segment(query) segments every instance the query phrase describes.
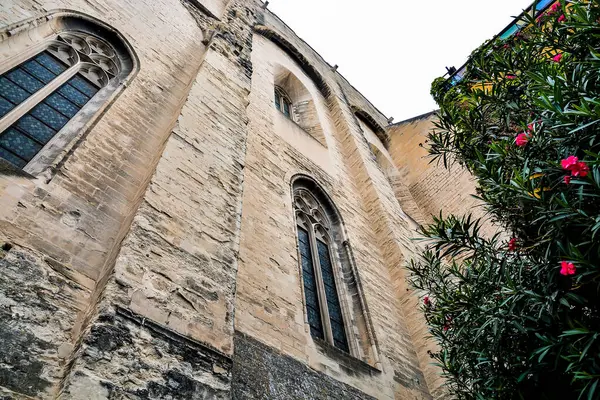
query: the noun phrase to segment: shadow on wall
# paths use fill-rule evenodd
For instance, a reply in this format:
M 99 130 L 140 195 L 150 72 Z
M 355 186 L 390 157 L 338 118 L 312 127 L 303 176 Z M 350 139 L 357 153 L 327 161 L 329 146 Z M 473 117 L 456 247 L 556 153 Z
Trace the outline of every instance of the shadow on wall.
M 408 223 L 411 230 L 418 230 L 420 226 L 420 223 L 424 223 L 420 217 L 420 212 L 412 200 L 407 187 L 402 184 L 402 179 L 398 170 L 396 167 L 378 147 L 370 143 L 369 145 L 374 158 L 376 162 L 388 180 L 400 205 L 402 216 Z M 420 221 L 415 220 L 411 215 L 415 215 Z
M 382 131 L 376 129 L 369 121 L 364 118 L 364 113 L 355 112 L 358 123 L 368 143 L 373 158 L 389 182 L 393 190 L 401 209 L 401 216 L 407 222 L 408 226 L 411 230 L 418 230 L 420 224 L 424 222 L 420 211 L 411 196 L 407 186 L 403 182 L 400 172 L 394 162 L 388 150 L 388 139 Z
M 284 67 L 277 65 L 274 72 L 274 84 L 279 93 L 283 92 L 289 100 L 291 107 L 288 117 L 292 120 L 311 136 L 324 146 L 327 147 L 324 132 L 319 120 L 315 102 L 309 91 L 300 81 L 297 77 Z M 281 107 L 285 107 L 282 103 Z

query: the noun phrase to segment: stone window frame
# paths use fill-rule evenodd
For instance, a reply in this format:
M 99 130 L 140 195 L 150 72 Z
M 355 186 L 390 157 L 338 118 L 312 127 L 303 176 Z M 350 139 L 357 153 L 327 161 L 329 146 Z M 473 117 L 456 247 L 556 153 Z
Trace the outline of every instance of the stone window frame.
M 20 66 L 37 55 L 47 51 L 67 65 L 67 69 L 50 82 L 22 102 L 0 119 L 0 133 L 4 131 L 25 114 L 43 101 L 71 78 L 79 73 L 98 85 L 99 90 L 43 147 L 22 169 L 0 158 L 3 170 L 26 174 L 32 177 L 43 175 L 50 180 L 56 166 L 65 161 L 66 157 L 87 132 L 100 115 L 104 113 L 116 98 L 139 71 L 139 59 L 126 39 L 115 29 L 93 17 L 78 12 L 61 10 L 46 15 L 19 22 L 0 31 L 0 50 L 8 49 L 11 55 L 0 63 L 0 75 Z M 93 51 L 96 47 L 113 52 L 112 58 Z M 59 48 L 67 53 L 70 57 L 58 52 Z M 85 49 L 77 50 L 77 45 L 83 45 Z
M 351 248 L 340 213 L 328 194 L 316 180 L 304 174 L 296 174 L 291 181 L 291 190 L 297 254 L 304 319 L 306 330 L 310 332 L 300 250 L 298 243 L 298 227 L 307 230 L 311 238 L 311 251 L 315 276 L 319 280 L 318 289 L 319 300 L 323 329 L 327 331 L 325 341 L 310 335 L 317 344 L 326 345 L 325 353 L 331 356 L 337 354 L 341 357 L 345 354 L 378 371 L 382 369 L 377 342 L 361 288 L 355 288 L 356 293 L 352 294 L 348 292 L 345 282 L 349 279 L 358 281 L 358 273 Z M 334 346 L 331 331 L 327 307 L 322 279 L 318 262 L 315 258 L 317 233 L 322 238 L 326 238 L 340 304 L 349 351 L 348 353 Z M 352 295 L 360 301 L 364 318 L 366 322 L 366 334 L 368 338 L 368 351 L 371 357 L 371 361 L 367 361 L 366 355 L 359 343 L 358 334 L 358 329 L 355 325 L 355 318 L 350 301 Z M 303 226 L 306 211 L 298 208 L 296 199 L 299 194 L 309 194 L 318 205 L 310 214 L 314 227 Z M 343 263 L 348 264 L 343 269 Z M 310 228 L 314 230 L 312 236 Z
M 284 115 L 291 120 L 295 122 L 294 116 L 293 105 L 291 98 L 284 89 L 277 85 L 274 85 L 274 100 L 275 108 Z M 286 114 L 285 105 L 287 105 L 288 109 Z
M 317 111 L 317 102 L 320 101 L 308 88 L 306 83 L 294 72 L 289 69 L 289 67 L 282 64 L 276 63 L 274 67 L 273 84 L 275 95 L 274 108 L 286 117 L 287 120 L 292 122 L 314 140 L 324 147 L 328 147 L 327 142 L 323 128 L 323 116 Z M 282 108 L 282 103 L 278 95 L 287 98 L 289 105 L 289 116 L 285 114 Z M 278 99 L 280 104 L 276 104 Z

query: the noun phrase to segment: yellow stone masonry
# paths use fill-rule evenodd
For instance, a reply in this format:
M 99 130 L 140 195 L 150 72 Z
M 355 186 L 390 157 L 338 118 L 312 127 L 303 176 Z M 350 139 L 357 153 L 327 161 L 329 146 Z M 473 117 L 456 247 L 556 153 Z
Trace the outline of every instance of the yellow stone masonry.
M 0 348 L 0 398 L 122 399 L 262 398 L 285 399 L 444 399 L 442 380 L 427 353 L 434 345 L 429 340 L 416 293 L 409 286 L 404 264 L 420 253 L 415 229 L 440 211 L 458 213 L 479 212 L 473 199 L 474 183 L 465 171 L 447 171 L 428 164 L 421 146 L 434 117 L 428 116 L 387 127 L 387 119 L 318 54 L 258 0 L 11 0 L 0 4 L 0 75 L 14 66 L 5 61 L 56 33 L 57 21 L 68 18 L 93 29 L 96 20 L 109 27 L 131 49 L 135 70 L 76 130 L 77 134 L 46 173 L 32 176 L 5 162 L 0 162 Z M 304 299 L 302 268 L 299 262 L 291 180 L 300 175 L 321 188 L 340 214 L 340 241 L 332 245 L 340 301 L 349 339 L 356 341 L 352 355 L 311 336 Z M 274 107 L 274 84 L 287 86 L 292 103 L 291 119 Z

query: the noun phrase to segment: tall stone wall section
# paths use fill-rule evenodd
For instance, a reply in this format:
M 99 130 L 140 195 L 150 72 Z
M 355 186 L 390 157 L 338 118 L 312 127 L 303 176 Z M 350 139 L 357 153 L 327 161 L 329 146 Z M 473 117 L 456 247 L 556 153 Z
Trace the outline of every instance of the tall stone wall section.
M 2 283 L 0 287 L 0 317 L 2 352 L 0 364 L 0 391 L 10 396 L 26 395 L 35 398 L 53 398 L 59 390 L 97 289 L 97 283 L 104 280 L 113 263 L 117 248 L 127 230 L 132 216 L 145 189 L 200 64 L 203 51 L 202 31 L 187 7 L 178 0 L 140 1 L 60 1 L 44 2 L 25 0 L 0 3 L 0 31 L 9 36 L 13 25 L 45 15 L 57 9 L 71 10 L 95 17 L 120 31 L 130 43 L 139 59 L 139 70 L 126 88 L 122 87 L 94 124 L 85 128 L 84 139 L 71 153 L 49 181 L 7 171 L 0 173 L 0 240 L 9 251 L 2 254 Z
M 380 338 L 380 344 L 393 366 L 396 379 L 401 385 L 395 386 L 395 398 L 414 396 L 416 391 L 423 390 L 428 397 L 436 392 L 441 383 L 438 377 L 439 371 L 431 365 L 427 352 L 427 332 L 418 303 L 418 299 L 408 285 L 405 264 L 420 251 L 413 240 L 416 236 L 414 231 L 410 228 L 409 220 L 404 218 L 400 205 L 388 178 L 374 159 L 365 138 L 361 133 L 357 120 L 352 118 L 351 105 L 342 92 L 337 97 L 338 102 L 332 104 L 339 134 L 344 138 L 343 154 L 351 173 L 358 185 L 360 196 L 370 222 L 370 229 L 375 233 L 374 243 L 380 250 L 381 269 L 377 273 L 391 284 L 391 290 L 380 299 L 384 308 L 384 315 L 389 312 L 397 316 L 397 321 L 388 318 L 379 322 L 388 330 L 385 342 Z M 372 306 L 370 311 L 373 316 Z
M 291 194 L 291 177 L 298 173 L 308 173 L 319 181 L 331 196 L 347 223 L 355 224 L 354 215 L 361 212 L 347 201 L 355 196 L 345 194 L 345 187 L 352 185 L 347 177 L 332 177 L 282 137 L 275 133 L 274 119 L 279 117 L 272 104 L 272 73 L 275 62 L 292 68 L 293 72 L 320 101 L 317 105 L 321 112 L 327 112 L 316 88 L 300 71 L 293 68 L 292 64 L 279 49 L 265 38 L 255 36 L 253 59 L 253 86 L 249 111 L 250 119 L 241 234 L 240 263 L 236 304 L 236 330 L 255 338 L 277 351 L 301 361 L 317 371 L 333 375 L 338 379 L 365 389 L 364 385 L 377 377 L 373 369 L 347 357 L 328 358 L 319 353 L 305 326 L 301 287 L 296 248 L 296 241 Z M 332 140 L 330 124 L 325 120 L 324 129 L 328 135 L 328 169 L 339 173 L 335 163 L 342 163 L 334 149 L 338 145 Z M 370 390 L 381 389 L 381 396 L 391 389 L 374 386 Z M 345 371 L 357 370 L 352 376 Z
M 246 144 L 246 109 L 252 71 L 250 61 L 254 9 L 240 0 L 228 3 L 223 20 L 214 34 L 174 129 L 166 143 L 164 151 L 117 258 L 113 274 L 100 300 L 99 315 L 91 324 L 73 365 L 64 390 L 64 398 L 83 398 L 102 387 L 109 387 L 109 393 L 147 398 L 229 398 L 233 347 L 234 298 L 237 272 L 242 186 L 244 175 Z M 105 349 L 103 343 L 122 334 L 125 341 L 115 357 L 113 348 Z M 162 339 L 165 334 L 173 341 Z
M 428 369 L 430 360 L 426 353 L 425 332 L 414 294 L 408 291 L 402 266 L 415 251 L 407 221 L 401 220 L 399 206 L 389 182 L 375 163 L 344 93 L 347 88 L 343 79 L 339 82 L 331 67 L 275 17 L 267 13 L 265 24 L 275 31 L 263 37 L 255 36 L 253 50 L 253 84 L 248 113 L 250 120 L 244 189 L 240 257 L 235 325 L 236 329 L 326 374 L 379 398 L 430 398 L 427 379 L 439 385 L 436 371 L 424 376 L 422 368 Z M 298 267 L 290 183 L 292 177 L 299 173 L 310 175 L 322 185 L 338 207 L 353 248 L 368 307 L 383 365 L 382 370 L 357 367 L 361 363 L 328 352 L 312 340 L 304 322 L 301 287 L 302 282 Z M 288 68 L 308 88 L 317 104 L 327 147 L 303 153 L 297 136 L 289 134 L 295 129 L 278 122 L 280 115 L 273 107 L 272 92 L 273 72 L 279 65 Z M 332 91 L 326 95 L 312 76 L 315 69 Z M 308 64 L 301 68 L 293 57 L 298 51 Z M 284 49 L 275 43 L 287 43 L 294 47 Z M 418 340 L 421 346 L 417 355 L 414 339 Z M 268 35 L 282 35 L 273 41 L 268 39 Z M 362 99 L 360 106 L 367 108 L 369 103 Z M 385 118 L 378 113 L 378 117 L 385 124 Z

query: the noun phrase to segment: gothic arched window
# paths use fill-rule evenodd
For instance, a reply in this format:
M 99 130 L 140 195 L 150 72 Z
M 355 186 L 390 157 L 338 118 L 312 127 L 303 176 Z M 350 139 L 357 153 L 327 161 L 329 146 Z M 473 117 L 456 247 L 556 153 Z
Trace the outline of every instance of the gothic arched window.
M 309 327 L 312 336 L 326 341 L 342 351 L 350 352 L 350 348 L 347 334 L 344 314 L 340 300 L 339 287 L 341 278 L 337 272 L 337 263 L 334 224 L 339 222 L 333 221 L 315 195 L 306 188 L 297 185 L 294 189 L 294 205 L 296 217 L 299 253 L 302 270 L 306 310 Z
M 61 137 L 65 129 L 97 95 L 102 89 L 112 86 L 111 91 L 131 72 L 133 65 L 131 58 L 122 47 L 117 49 L 112 43 L 99 35 L 103 29 L 73 17 L 68 17 L 63 23 L 59 31 L 45 38 L 39 43 L 34 43 L 0 64 L 0 157 L 19 168 L 32 173 L 41 170 L 30 166 L 40 161 L 46 149 L 59 138 L 62 145 L 68 143 L 70 138 Z M 0 46 L 12 47 L 9 39 Z M 49 165 L 47 153 L 45 163 Z M 21 43 L 15 39 L 12 43 Z
M 285 92 L 284 90 L 277 86 L 275 86 L 274 94 L 275 102 L 275 107 L 287 117 L 293 120 L 292 111 L 292 103 L 289 96 Z

